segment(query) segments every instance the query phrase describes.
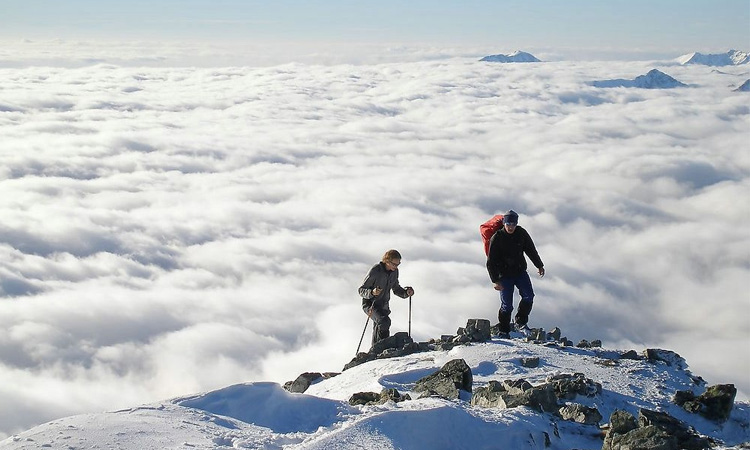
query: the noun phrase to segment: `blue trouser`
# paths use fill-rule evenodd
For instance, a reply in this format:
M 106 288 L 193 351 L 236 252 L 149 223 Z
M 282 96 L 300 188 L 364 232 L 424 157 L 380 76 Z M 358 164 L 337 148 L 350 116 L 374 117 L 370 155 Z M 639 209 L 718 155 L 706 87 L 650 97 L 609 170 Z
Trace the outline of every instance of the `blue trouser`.
M 499 281 L 503 288 L 499 293 L 501 302 L 501 306 L 498 315 L 500 332 L 510 332 L 510 320 L 513 309 L 513 298 L 516 286 L 521 297 L 519 304 L 519 309 L 516 315 L 516 323 L 525 324 L 528 322 L 528 316 L 533 305 L 534 293 L 530 278 L 527 272 L 514 276 L 502 276 Z

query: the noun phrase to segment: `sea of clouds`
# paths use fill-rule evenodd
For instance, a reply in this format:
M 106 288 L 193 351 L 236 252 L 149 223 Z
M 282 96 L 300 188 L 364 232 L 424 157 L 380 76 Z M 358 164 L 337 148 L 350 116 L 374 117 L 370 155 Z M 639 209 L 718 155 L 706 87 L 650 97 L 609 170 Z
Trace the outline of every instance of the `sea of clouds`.
M 536 243 L 548 271 L 545 279 L 533 278 L 537 295 L 530 325 L 551 328 L 558 325 L 571 340 L 602 339 L 607 347 L 639 350 L 654 346 L 676 351 L 709 383 L 735 383 L 745 400 L 750 390 L 749 328 L 750 221 L 750 110 L 747 93 L 732 91 L 748 77 L 748 67 L 714 69 L 635 62 L 480 63 L 474 57 L 453 59 L 353 65 L 285 64 L 267 67 L 139 67 L 99 64 L 76 67 L 8 67 L 0 70 L 0 329 L 0 437 L 61 416 L 119 408 L 248 381 L 288 381 L 305 371 L 339 371 L 354 355 L 365 321 L 356 291 L 367 271 L 389 247 L 402 251 L 401 282 L 414 287 L 411 332 L 417 341 L 452 333 L 470 317 L 496 319 L 499 302 L 486 273 L 478 225 L 496 213 L 513 207 Z M 671 90 L 603 89 L 588 85 L 589 81 L 639 76 L 656 67 L 691 87 Z M 393 332 L 408 328 L 408 300 L 392 299 Z

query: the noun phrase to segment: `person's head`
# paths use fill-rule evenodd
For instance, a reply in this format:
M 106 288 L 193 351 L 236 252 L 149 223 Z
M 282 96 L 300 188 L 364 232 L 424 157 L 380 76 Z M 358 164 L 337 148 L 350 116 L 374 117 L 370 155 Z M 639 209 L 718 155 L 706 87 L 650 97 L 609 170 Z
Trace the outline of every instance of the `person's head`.
M 401 255 L 398 251 L 394 249 L 389 249 L 391 250 L 386 251 L 381 260 L 385 264 L 387 269 L 392 270 L 396 270 L 400 264 L 401 260 Z
M 503 224 L 504 228 L 507 233 L 512 234 L 515 230 L 518 223 L 518 214 L 512 210 L 508 210 L 503 216 Z

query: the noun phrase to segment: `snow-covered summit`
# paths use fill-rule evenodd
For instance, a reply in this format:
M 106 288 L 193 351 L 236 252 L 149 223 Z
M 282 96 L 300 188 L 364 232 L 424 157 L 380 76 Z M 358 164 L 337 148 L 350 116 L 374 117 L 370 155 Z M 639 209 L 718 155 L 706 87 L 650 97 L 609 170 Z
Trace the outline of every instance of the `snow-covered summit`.
M 501 54 L 491 55 L 483 57 L 480 61 L 490 62 L 511 63 L 519 63 L 538 62 L 542 62 L 537 58 L 529 53 L 518 50 L 508 54 Z
M 735 402 L 729 419 L 719 424 L 674 403 L 675 394 L 688 391 L 699 394 L 706 389 L 704 381 L 687 370 L 687 362 L 671 351 L 650 349 L 642 358 L 635 352 L 576 347 L 553 342 L 528 341 L 515 332 L 512 339 L 491 339 L 487 341 L 369 361 L 313 384 L 303 393 L 290 393 L 276 383 L 264 382 L 240 384 L 210 392 L 112 412 L 62 418 L 0 441 L 0 449 L 79 448 L 113 448 L 131 450 L 175 448 L 206 449 L 234 448 L 295 449 L 496 449 L 600 449 L 603 444 L 603 434 L 598 424 L 561 418 L 555 411 L 539 411 L 526 406 L 486 407 L 471 402 L 472 394 L 465 391 L 456 399 L 420 395 L 414 385 L 451 361 L 462 359 L 471 370 L 471 384 L 475 397 L 482 390 L 498 384 L 521 385 L 522 381 L 537 386 L 568 373 L 588 379 L 599 388 L 562 398 L 560 404 L 598 410 L 605 424 L 615 410 L 636 414 L 640 410 L 659 411 L 680 420 L 722 448 L 750 441 L 750 403 Z M 349 401 L 355 393 L 395 389 L 410 399 L 355 407 Z
M 684 55 L 676 59 L 677 62 L 682 65 L 694 64 L 712 66 L 727 66 L 745 64 L 750 63 L 750 55 L 749 53 L 736 50 L 729 50 L 728 52 L 721 54 L 703 54 L 695 52 Z
M 632 80 L 624 79 L 618 79 L 595 81 L 590 83 L 592 86 L 605 88 L 622 87 L 652 89 L 667 89 L 679 87 L 686 87 L 687 85 L 656 69 L 652 69 L 647 74 L 638 76 Z

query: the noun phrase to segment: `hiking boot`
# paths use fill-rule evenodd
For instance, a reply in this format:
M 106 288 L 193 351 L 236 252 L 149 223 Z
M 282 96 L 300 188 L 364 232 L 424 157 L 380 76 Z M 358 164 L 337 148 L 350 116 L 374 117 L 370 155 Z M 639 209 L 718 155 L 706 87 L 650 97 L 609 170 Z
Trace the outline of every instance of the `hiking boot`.
M 498 338 L 503 339 L 509 339 L 510 337 L 510 333 L 506 332 L 499 332 L 497 335 Z
M 515 326 L 516 331 L 523 333 L 528 333 L 530 330 L 527 324 L 520 324 L 516 323 Z

